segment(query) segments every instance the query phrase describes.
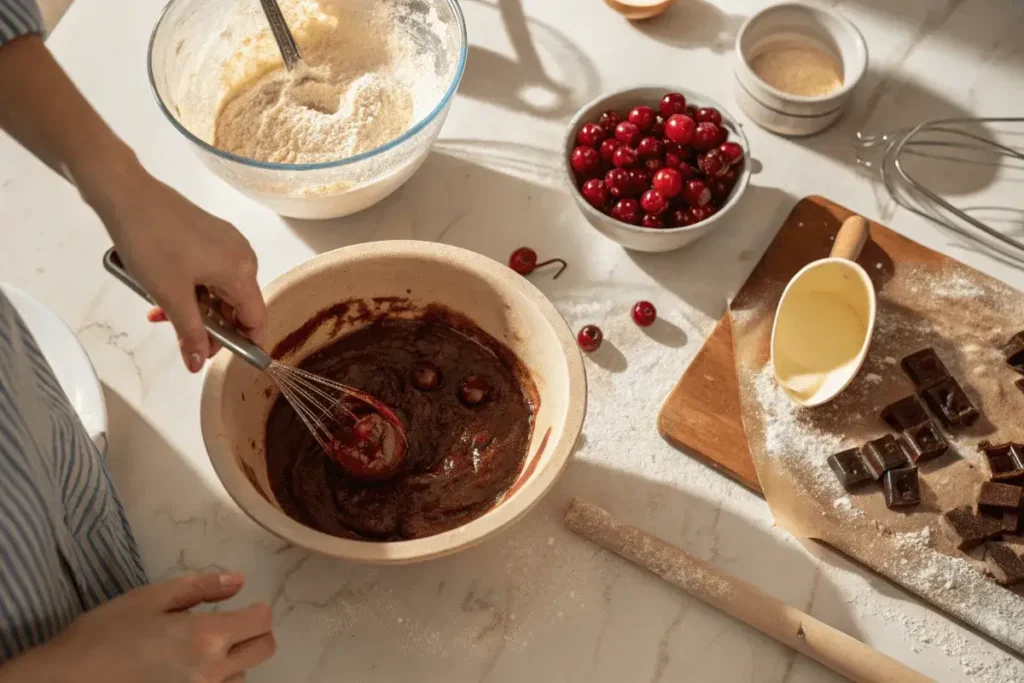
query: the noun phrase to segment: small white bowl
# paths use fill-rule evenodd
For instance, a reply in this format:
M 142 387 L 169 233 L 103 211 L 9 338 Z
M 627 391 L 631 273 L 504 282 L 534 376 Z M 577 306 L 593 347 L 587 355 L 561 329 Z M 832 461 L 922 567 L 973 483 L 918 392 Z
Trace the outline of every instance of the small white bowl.
M 625 89 L 597 97 L 580 109 L 569 124 L 563 142 L 562 164 L 570 191 L 578 207 L 591 226 L 628 249 L 647 252 L 664 252 L 678 249 L 690 244 L 724 223 L 725 216 L 738 202 L 748 185 L 751 165 L 748 141 L 738 121 L 721 105 L 708 97 L 684 88 L 661 85 Z M 596 121 L 604 111 L 613 110 L 624 113 L 634 106 L 645 103 L 657 110 L 661 98 L 670 91 L 683 94 L 688 104 L 700 107 L 714 107 L 721 113 L 723 126 L 730 132 L 729 140 L 741 145 L 744 155 L 744 164 L 728 200 L 716 214 L 696 225 L 673 228 L 644 228 L 619 221 L 591 206 L 583 197 L 575 183 L 575 177 L 569 161 L 579 127 L 588 122 Z
M 792 136 L 810 135 L 824 130 L 842 115 L 853 91 L 867 71 L 868 53 L 864 38 L 852 23 L 832 10 L 798 3 L 784 3 L 769 7 L 750 17 L 737 33 L 734 66 L 734 91 L 737 102 L 743 111 L 760 126 L 775 133 Z M 822 96 L 800 96 L 781 91 L 762 80 L 751 68 L 753 60 L 768 49 L 779 44 L 813 47 L 831 56 L 842 69 L 844 82 L 841 88 Z
M 476 545 L 524 516 L 552 486 L 565 468 L 582 427 L 586 405 L 586 378 L 582 357 L 574 335 L 550 301 L 526 279 L 505 266 L 479 254 L 446 245 L 412 241 L 391 241 L 362 244 L 321 254 L 278 277 L 264 290 L 270 323 L 268 349 L 299 328 L 320 311 L 344 300 L 359 299 L 372 310 L 394 298 L 410 299 L 417 308 L 438 302 L 472 319 L 482 329 L 511 349 L 529 370 L 539 396 L 527 459 L 515 484 L 489 511 L 461 526 L 433 536 L 403 541 L 377 542 L 340 538 L 306 526 L 283 513 L 269 484 L 264 448 L 267 416 L 278 394 L 270 379 L 225 350 L 216 354 L 205 376 L 201 404 L 201 424 L 204 441 L 216 473 L 238 506 L 265 529 L 296 545 L 348 561 L 378 564 L 403 564 L 443 556 Z M 291 364 L 367 322 L 329 317 L 323 320 L 303 347 L 286 355 L 281 361 Z

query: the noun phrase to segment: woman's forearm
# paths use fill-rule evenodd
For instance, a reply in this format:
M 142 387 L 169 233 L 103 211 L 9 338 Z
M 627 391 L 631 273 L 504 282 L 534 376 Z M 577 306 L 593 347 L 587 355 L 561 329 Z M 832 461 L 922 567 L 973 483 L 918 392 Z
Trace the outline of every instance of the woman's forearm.
M 77 89 L 50 53 L 39 36 L 31 35 L 20 38 L 0 47 L 0 127 L 50 167 L 73 182 L 87 202 L 103 217 L 114 209 L 118 196 L 132 191 L 134 186 L 143 180 L 144 174 L 133 152 L 113 132 Z

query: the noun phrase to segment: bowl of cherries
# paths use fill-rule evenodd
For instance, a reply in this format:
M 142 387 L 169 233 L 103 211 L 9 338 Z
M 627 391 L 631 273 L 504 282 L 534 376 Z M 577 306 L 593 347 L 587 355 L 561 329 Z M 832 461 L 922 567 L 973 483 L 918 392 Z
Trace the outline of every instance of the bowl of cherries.
M 738 122 L 713 100 L 689 90 L 658 86 L 626 89 L 595 99 L 579 111 L 569 125 L 564 142 L 564 161 L 575 201 L 591 226 L 629 249 L 651 252 L 669 251 L 686 246 L 712 230 L 738 202 L 749 182 L 748 142 Z

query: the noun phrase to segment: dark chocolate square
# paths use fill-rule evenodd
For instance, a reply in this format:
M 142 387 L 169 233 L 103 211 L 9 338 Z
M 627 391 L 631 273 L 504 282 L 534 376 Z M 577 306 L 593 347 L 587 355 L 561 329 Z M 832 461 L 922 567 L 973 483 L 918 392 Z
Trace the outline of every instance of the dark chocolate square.
M 892 508 L 912 506 L 920 504 L 919 474 L 916 467 L 906 467 L 886 471 L 884 477 L 884 496 L 887 507 Z
M 924 408 L 915 396 L 908 396 L 889 405 L 882 412 L 880 417 L 897 431 L 904 431 L 927 420 L 928 416 Z
M 862 457 L 859 449 L 853 448 L 829 456 L 828 463 L 845 489 L 849 490 L 869 482 L 876 480 Z
M 1006 347 L 1007 356 L 1006 361 L 1008 365 L 1019 373 L 1024 374 L 1024 330 L 1014 335 Z
M 888 434 L 880 438 L 870 441 L 864 446 L 863 452 L 865 461 L 877 480 L 888 470 L 906 467 L 911 464 L 900 439 Z
M 982 521 L 972 510 L 970 506 L 964 505 L 945 512 L 941 519 L 952 540 L 956 543 L 956 547 L 962 551 L 966 551 L 979 545 L 986 539 L 987 532 L 991 527 L 990 523 Z
M 944 436 L 933 421 L 929 419 L 905 430 L 904 434 L 910 446 L 909 453 L 911 458 L 915 463 L 928 460 L 942 455 L 948 450 L 949 446 Z
M 1024 562 L 1011 546 L 1003 543 L 991 542 L 986 544 L 986 561 L 989 571 L 997 582 L 1002 585 L 1013 585 L 1024 581 Z
M 916 352 L 904 358 L 901 363 L 902 368 L 914 383 L 918 390 L 928 387 L 950 376 L 941 360 L 932 348 L 927 348 Z
M 1024 456 L 1020 444 L 1006 443 L 997 445 L 983 445 L 982 450 L 987 460 L 991 480 L 1004 482 L 1024 475 Z
M 945 426 L 953 428 L 969 426 L 975 422 L 980 415 L 979 411 L 974 407 L 969 398 L 955 379 L 948 377 L 922 390 L 921 394 L 924 401 Z
M 975 508 L 980 512 L 1001 513 L 1006 510 L 1016 511 L 1020 508 L 1022 494 L 1024 490 L 1020 487 L 998 482 L 983 482 L 977 485 L 975 492 Z

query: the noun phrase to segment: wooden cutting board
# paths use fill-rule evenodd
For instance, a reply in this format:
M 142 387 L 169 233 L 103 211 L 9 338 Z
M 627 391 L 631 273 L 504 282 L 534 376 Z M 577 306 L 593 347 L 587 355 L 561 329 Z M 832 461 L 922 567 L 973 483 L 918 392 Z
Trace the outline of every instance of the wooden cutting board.
M 756 492 L 762 493 L 750 453 L 741 417 L 730 317 L 726 312 L 665 402 L 659 415 L 658 428 L 663 437 Z M 854 212 L 822 197 L 812 196 L 803 199 L 796 204 L 762 258 L 736 296 L 744 296 L 766 285 L 767 280 L 788 279 L 813 259 L 827 255 L 809 253 L 808 245 L 820 245 L 836 234 L 842 222 Z M 910 263 L 940 263 L 952 259 L 905 238 L 884 226 L 869 221 L 870 240 L 859 259 L 874 280 L 882 280 L 892 272 L 893 262 Z

